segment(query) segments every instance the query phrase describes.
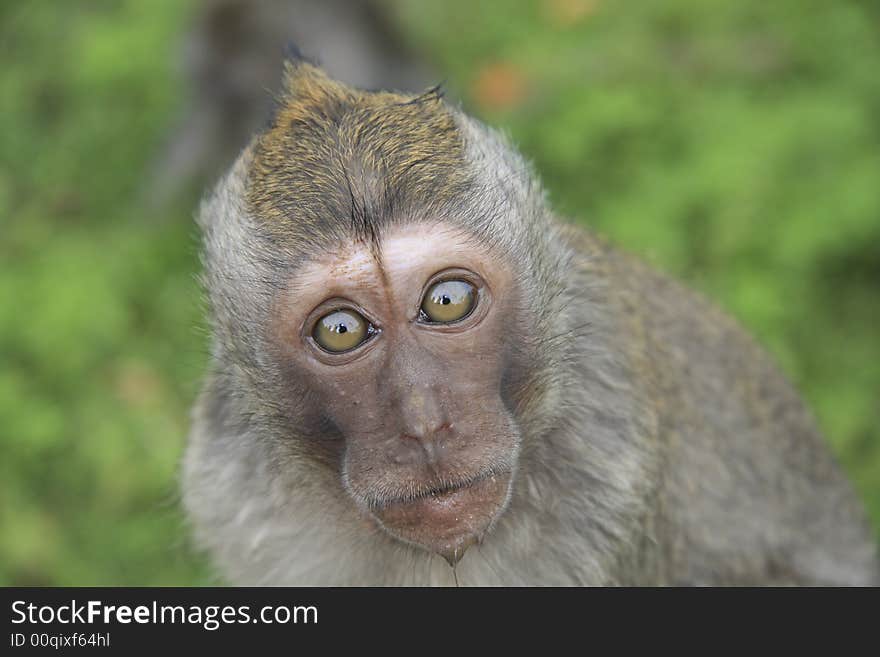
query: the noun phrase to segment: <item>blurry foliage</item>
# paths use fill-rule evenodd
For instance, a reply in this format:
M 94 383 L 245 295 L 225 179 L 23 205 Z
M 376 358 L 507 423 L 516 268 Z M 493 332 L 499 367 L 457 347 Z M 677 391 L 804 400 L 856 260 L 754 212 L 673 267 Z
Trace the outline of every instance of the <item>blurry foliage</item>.
M 3 3 L 0 13 L 0 47 L 4 64 L 0 79 L 0 346 L 0 442 L 0 582 L 12 584 L 173 584 L 207 582 L 207 572 L 188 551 L 176 483 L 177 463 L 205 357 L 201 300 L 195 279 L 197 246 L 190 217 L 194 200 L 158 217 L 140 203 L 151 161 L 166 132 L 180 91 L 173 82 L 173 47 L 184 19 L 180 2 Z
M 410 42 L 430 58 L 468 109 L 509 132 L 541 173 L 557 211 L 583 222 L 697 286 L 735 315 L 772 350 L 809 402 L 880 527 L 880 55 L 880 10 L 871 2 L 671 0 L 625 3 L 595 0 L 544 0 L 539 2 L 390 0 L 388 4 Z M 206 566 L 190 552 L 178 503 L 177 466 L 206 354 L 203 308 L 195 279 L 197 244 L 191 217 L 197 197 L 193 194 L 160 212 L 143 200 L 149 174 L 183 92 L 174 64 L 190 3 L 93 1 L 73 3 L 12 2 L 0 4 L 0 231 L 0 584 L 192 584 L 212 582 Z

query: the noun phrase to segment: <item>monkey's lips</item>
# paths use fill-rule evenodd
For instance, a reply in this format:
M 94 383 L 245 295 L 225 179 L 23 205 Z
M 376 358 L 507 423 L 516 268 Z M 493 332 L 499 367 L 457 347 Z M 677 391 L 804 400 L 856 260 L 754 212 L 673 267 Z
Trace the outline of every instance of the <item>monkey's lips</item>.
M 419 545 L 442 556 L 453 565 L 459 560 L 469 546 L 481 540 L 483 536 L 505 507 L 510 489 L 511 477 L 509 472 L 484 476 L 455 487 L 432 491 L 413 499 L 389 501 L 373 509 L 373 513 L 387 531 L 399 539 Z

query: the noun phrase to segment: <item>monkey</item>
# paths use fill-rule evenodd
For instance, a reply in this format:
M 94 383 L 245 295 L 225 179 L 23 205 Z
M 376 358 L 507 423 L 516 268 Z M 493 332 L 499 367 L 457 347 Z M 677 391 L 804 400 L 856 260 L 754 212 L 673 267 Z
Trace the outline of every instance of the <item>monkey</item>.
M 211 357 L 182 463 L 182 498 L 198 546 L 207 552 L 224 581 L 246 585 L 555 586 L 872 585 L 880 583 L 877 553 L 866 514 L 801 398 L 763 349 L 737 323 L 703 297 L 592 232 L 555 215 L 532 167 L 504 135 L 466 114 L 436 87 L 421 94 L 360 90 L 330 78 L 319 66 L 295 54 L 284 63 L 283 90 L 267 127 L 256 135 L 200 207 L 203 277 L 211 318 Z

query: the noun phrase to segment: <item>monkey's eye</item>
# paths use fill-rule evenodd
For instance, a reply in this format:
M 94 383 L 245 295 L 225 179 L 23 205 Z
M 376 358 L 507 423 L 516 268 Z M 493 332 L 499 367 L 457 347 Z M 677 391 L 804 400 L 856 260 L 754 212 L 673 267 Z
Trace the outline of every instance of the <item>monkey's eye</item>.
M 365 341 L 372 332 L 372 328 L 362 316 L 355 311 L 342 309 L 331 312 L 319 319 L 314 328 L 312 334 L 314 339 L 322 349 L 331 353 L 340 353 L 352 350 Z
M 438 323 L 451 323 L 462 319 L 468 316 L 475 306 L 476 290 L 472 284 L 462 280 L 448 280 L 436 283 L 429 288 L 422 301 L 421 309 L 429 322 Z

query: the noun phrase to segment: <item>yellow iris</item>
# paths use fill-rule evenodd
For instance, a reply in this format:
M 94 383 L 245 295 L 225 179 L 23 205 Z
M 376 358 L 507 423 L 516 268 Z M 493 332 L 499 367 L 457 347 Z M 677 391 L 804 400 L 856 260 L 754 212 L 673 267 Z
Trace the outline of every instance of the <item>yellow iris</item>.
M 460 280 L 449 280 L 436 283 L 429 288 L 422 302 L 422 310 L 430 321 L 438 323 L 451 323 L 464 318 L 470 313 L 475 304 L 475 287 L 468 282 Z
M 367 338 L 367 321 L 359 314 L 351 310 L 337 310 L 322 317 L 316 324 L 312 335 L 316 342 L 325 350 L 332 353 L 340 353 L 353 349 L 362 343 Z

